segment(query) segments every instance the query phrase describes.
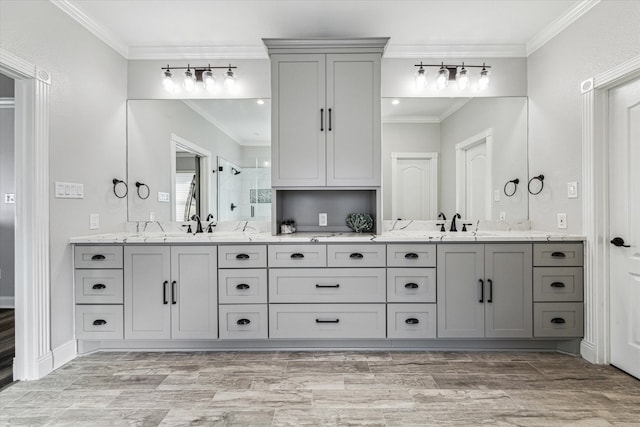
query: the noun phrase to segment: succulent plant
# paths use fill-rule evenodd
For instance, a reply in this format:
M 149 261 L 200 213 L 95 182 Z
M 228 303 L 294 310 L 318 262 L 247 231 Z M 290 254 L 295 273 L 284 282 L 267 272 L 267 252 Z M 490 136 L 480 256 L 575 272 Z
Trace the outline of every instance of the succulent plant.
M 373 221 L 372 217 L 368 214 L 360 213 L 351 213 L 346 218 L 346 223 L 353 231 L 357 232 L 370 231 L 373 227 Z

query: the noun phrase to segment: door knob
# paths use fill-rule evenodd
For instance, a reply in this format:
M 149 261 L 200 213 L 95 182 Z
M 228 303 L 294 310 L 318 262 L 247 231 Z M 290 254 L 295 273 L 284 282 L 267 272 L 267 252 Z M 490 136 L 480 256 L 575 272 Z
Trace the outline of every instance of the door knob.
M 611 242 L 614 246 L 621 247 L 630 247 L 630 245 L 626 245 L 623 238 L 619 237 L 616 237 L 612 239 Z

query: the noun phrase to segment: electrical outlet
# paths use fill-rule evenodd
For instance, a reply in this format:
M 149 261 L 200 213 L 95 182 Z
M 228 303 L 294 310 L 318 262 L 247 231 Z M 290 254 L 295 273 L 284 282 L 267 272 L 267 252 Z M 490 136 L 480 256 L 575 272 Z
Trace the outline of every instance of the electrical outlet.
M 8 204 L 14 204 L 15 202 L 15 194 L 5 194 L 5 203 Z
M 567 214 L 565 213 L 558 213 L 557 216 L 557 228 L 560 229 L 566 229 L 567 227 Z
M 327 214 L 328 213 L 319 213 L 319 226 L 327 226 L 327 220 L 328 222 Z
M 506 212 L 502 211 L 501 211 L 499 215 L 499 219 L 502 220 L 506 220 Z
M 154 212 L 150 212 L 149 215 L 149 220 L 152 221 L 156 221 L 156 213 Z
M 89 228 L 92 229 L 96 229 L 100 228 L 99 214 L 90 214 L 90 223 Z
M 499 202 L 500 200 L 500 190 L 494 190 L 494 200 L 495 202 Z
M 567 196 L 569 199 L 573 199 L 578 198 L 578 183 L 576 182 L 568 182 L 567 189 Z

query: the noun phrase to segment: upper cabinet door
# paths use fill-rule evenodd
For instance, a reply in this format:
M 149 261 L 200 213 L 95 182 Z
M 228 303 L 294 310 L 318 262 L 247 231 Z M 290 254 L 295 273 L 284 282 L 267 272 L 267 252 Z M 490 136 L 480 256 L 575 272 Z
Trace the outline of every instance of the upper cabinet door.
M 326 186 L 326 170 L 325 166 L 326 150 L 325 138 L 328 114 L 325 105 L 325 54 L 286 54 L 271 56 L 272 72 L 272 182 L 273 187 L 292 186 Z
M 380 54 L 327 54 L 327 186 L 381 186 L 381 141 Z

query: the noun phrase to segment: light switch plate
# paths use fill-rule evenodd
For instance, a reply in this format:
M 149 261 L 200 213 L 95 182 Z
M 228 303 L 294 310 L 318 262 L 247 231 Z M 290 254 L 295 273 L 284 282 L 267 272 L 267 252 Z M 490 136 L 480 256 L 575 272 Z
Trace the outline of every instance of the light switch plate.
M 166 192 L 158 192 L 158 202 L 163 202 L 168 203 L 170 198 L 170 194 Z
M 327 214 L 328 213 L 319 213 L 319 226 L 327 226 L 327 220 L 328 222 Z
M 96 229 L 100 228 L 100 225 L 99 214 L 90 214 L 90 221 L 89 228 L 92 229 Z
M 55 182 L 55 197 L 58 198 L 76 198 L 74 199 L 84 198 L 84 188 L 83 184 L 78 183 L 60 182 Z
M 567 196 L 569 199 L 573 199 L 578 198 L 578 183 L 576 182 L 568 182 L 567 189 Z
M 5 203 L 8 204 L 14 204 L 15 202 L 15 194 L 9 193 L 7 194 L 5 194 Z
M 566 229 L 567 227 L 567 214 L 565 213 L 558 213 L 557 216 L 557 228 L 560 229 Z

